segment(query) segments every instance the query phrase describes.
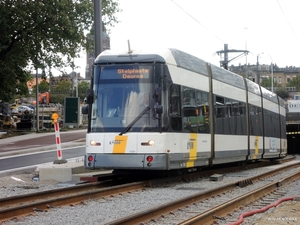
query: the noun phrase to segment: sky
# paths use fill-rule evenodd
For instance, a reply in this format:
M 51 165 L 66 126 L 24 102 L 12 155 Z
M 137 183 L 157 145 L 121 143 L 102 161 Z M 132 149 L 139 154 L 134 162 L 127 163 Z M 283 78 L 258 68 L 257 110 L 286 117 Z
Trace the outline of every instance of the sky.
M 228 44 L 228 49 L 243 50 L 250 51 L 247 57 L 243 56 L 229 63 L 229 65 L 250 64 L 256 64 L 258 59 L 260 64 L 269 64 L 272 62 L 280 67 L 293 66 L 300 67 L 300 15 L 299 10 L 300 4 L 300 0 L 177 0 L 119 0 L 119 6 L 122 11 L 116 15 L 120 22 L 113 27 L 109 27 L 110 45 L 112 50 L 126 50 L 128 39 L 132 49 L 176 48 L 191 54 L 215 65 L 220 66 L 220 56 L 216 52 L 224 49 L 224 44 Z M 78 71 L 84 77 L 86 59 L 83 51 L 80 58 L 74 60 L 79 68 Z M 242 53 L 229 53 L 229 59 L 236 57 Z

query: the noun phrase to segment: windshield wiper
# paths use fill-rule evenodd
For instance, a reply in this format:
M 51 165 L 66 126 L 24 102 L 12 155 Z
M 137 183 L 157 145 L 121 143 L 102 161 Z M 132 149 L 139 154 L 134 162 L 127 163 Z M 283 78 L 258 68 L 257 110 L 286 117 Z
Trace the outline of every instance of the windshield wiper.
M 148 105 L 133 121 L 118 135 L 122 135 L 130 130 L 135 123 L 148 111 L 150 110 L 150 107 Z

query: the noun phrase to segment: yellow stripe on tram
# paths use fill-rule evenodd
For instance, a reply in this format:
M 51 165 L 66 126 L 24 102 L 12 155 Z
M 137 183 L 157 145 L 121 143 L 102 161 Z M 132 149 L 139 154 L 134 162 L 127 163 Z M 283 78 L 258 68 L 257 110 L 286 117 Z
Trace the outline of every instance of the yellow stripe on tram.
M 258 136 L 255 136 L 255 153 L 253 157 L 253 159 L 256 159 L 258 154 L 259 149 L 258 145 L 259 147 L 258 141 L 258 139 L 259 141 Z
M 193 167 L 197 156 L 197 134 L 195 133 L 191 133 L 190 135 L 190 139 L 187 144 L 188 149 L 190 150 L 189 155 L 189 159 L 186 165 L 186 167 Z
M 126 149 L 127 142 L 128 136 L 123 136 L 123 135 L 121 136 L 119 135 L 115 137 L 115 140 L 113 148 L 113 154 L 116 154 L 125 153 Z

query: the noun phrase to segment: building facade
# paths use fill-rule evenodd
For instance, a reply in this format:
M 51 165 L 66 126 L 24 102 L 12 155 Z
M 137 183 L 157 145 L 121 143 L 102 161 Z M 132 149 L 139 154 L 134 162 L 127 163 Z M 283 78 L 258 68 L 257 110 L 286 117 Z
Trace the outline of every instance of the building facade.
M 261 84 L 261 81 L 265 78 L 271 78 L 272 71 L 271 70 L 271 65 L 252 65 L 248 64 L 247 66 L 245 65 L 241 65 L 241 64 L 237 66 L 231 65 L 229 68 L 229 70 L 240 75 L 245 76 L 249 79 L 257 83 Z M 285 67 L 281 68 L 274 64 L 273 67 L 273 82 L 279 84 L 281 87 L 286 88 L 287 84 L 294 78 L 298 75 L 300 75 L 300 67 L 290 66 Z M 274 87 L 274 90 L 276 90 L 276 87 Z

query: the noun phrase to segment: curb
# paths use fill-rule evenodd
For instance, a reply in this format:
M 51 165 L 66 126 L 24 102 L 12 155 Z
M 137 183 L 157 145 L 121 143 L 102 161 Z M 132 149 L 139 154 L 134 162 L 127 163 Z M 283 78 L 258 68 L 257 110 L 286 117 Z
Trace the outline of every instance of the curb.
M 0 158 L 2 157 L 15 156 L 25 154 L 38 152 L 43 151 L 52 150 L 56 150 L 56 144 L 52 145 L 49 145 L 44 147 L 40 147 L 28 149 L 12 151 L 0 153 Z M 84 147 L 85 146 L 85 142 L 82 141 L 86 139 L 81 139 L 74 141 L 65 143 L 61 143 L 62 150 L 64 150 L 64 148 L 76 147 L 80 147 L 80 146 Z

